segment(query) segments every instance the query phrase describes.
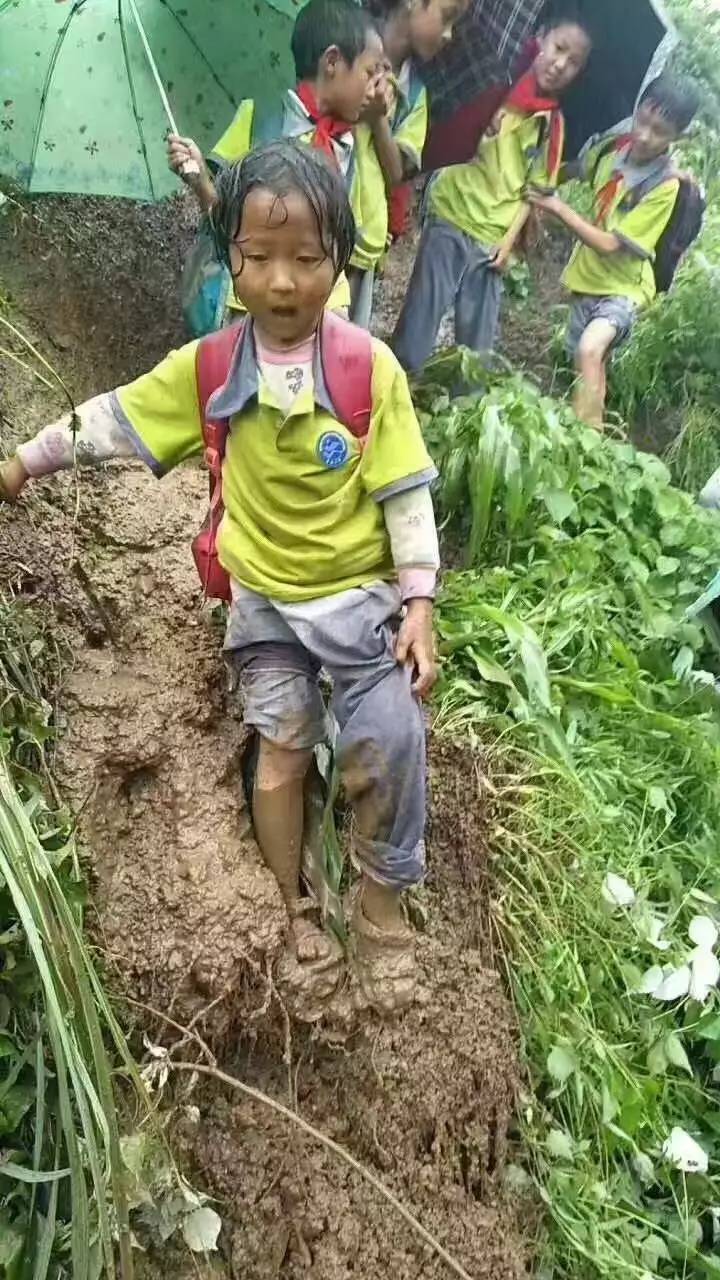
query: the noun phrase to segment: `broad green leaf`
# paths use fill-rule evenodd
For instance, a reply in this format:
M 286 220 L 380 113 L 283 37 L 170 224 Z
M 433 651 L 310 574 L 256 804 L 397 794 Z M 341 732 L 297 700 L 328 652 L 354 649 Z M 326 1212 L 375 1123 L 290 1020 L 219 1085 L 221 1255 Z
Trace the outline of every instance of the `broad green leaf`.
M 571 494 L 566 490 L 555 488 L 545 488 L 542 493 L 543 500 L 550 516 L 557 524 L 561 524 L 575 513 L 577 504 Z
M 679 1069 L 685 1071 L 692 1077 L 693 1073 L 692 1068 L 679 1036 L 675 1032 L 670 1032 L 665 1038 L 663 1046 L 666 1058 L 669 1063 Z
M 575 1155 L 574 1146 L 572 1139 L 566 1131 L 555 1128 L 550 1130 L 547 1136 L 545 1144 L 549 1155 L 557 1159 L 569 1161 L 573 1160 Z
M 573 1053 L 568 1049 L 560 1045 L 556 1045 L 549 1054 L 547 1060 L 547 1070 L 553 1080 L 560 1084 L 564 1084 L 577 1069 L 577 1061 Z

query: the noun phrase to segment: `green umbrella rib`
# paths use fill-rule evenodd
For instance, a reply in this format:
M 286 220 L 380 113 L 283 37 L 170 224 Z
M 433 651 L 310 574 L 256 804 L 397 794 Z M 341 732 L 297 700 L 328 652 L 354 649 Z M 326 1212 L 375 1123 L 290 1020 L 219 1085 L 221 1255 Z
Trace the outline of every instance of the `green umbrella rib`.
M 124 58 L 133 114 L 136 123 L 141 150 L 147 173 L 151 199 L 156 200 L 154 185 L 148 154 L 137 104 L 137 100 L 133 75 L 128 51 L 124 17 L 123 13 L 122 0 L 118 0 L 118 17 Z
M 186 26 L 182 19 L 169 2 L 169 0 L 159 0 L 164 8 L 168 11 L 206 67 L 217 85 L 226 96 L 234 109 L 237 107 L 237 99 L 220 78 L 200 46 Z
M 31 184 L 39 145 L 40 135 L 44 118 L 49 92 L 59 55 L 71 23 L 75 15 L 84 5 L 87 0 L 75 0 L 65 22 L 59 32 L 52 54 L 43 84 L 30 158 L 30 170 L 29 185 Z

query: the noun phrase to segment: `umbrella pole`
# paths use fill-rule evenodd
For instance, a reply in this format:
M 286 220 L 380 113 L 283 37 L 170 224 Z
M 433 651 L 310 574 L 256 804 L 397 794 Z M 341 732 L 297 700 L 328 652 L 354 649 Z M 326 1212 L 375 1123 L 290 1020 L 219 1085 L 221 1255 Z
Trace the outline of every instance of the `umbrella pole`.
M 166 91 L 159 73 L 135 0 L 127 0 L 139 33 L 151 72 L 155 80 L 164 110 L 172 133 L 177 135 L 179 132 Z M 199 175 L 200 170 L 195 160 L 189 160 L 184 163 L 181 173 L 185 176 Z

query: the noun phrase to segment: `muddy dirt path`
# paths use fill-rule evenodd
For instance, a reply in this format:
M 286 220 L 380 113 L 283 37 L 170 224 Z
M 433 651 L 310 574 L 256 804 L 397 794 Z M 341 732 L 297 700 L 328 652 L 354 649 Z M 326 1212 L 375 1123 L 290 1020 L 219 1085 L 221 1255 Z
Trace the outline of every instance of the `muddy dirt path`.
M 188 543 L 202 512 L 206 480 L 196 467 L 183 468 L 159 486 L 142 468 L 125 464 L 81 481 L 77 520 L 74 482 L 68 476 L 39 485 L 30 503 L 0 517 L 0 573 L 72 650 L 59 698 L 58 775 L 80 814 L 81 835 L 91 855 L 98 938 L 119 991 L 184 1023 L 192 1015 L 225 1069 L 292 1105 L 381 1176 L 476 1280 L 518 1280 L 525 1270 L 513 1213 L 501 1197 L 502 1171 L 517 1079 L 512 1024 L 490 946 L 482 762 L 448 745 L 433 744 L 429 880 L 422 898 L 426 925 L 419 939 L 424 998 L 395 1026 L 372 1019 L 312 1028 L 296 1021 L 279 996 L 273 977 L 284 946 L 284 918 L 277 890 L 254 845 L 239 774 L 245 731 L 225 687 L 216 622 L 200 610 Z M 209 1081 L 196 1087 L 192 1122 L 180 1111 L 175 1134 L 192 1174 L 215 1198 L 224 1222 L 219 1274 L 243 1280 L 348 1280 L 356 1275 L 408 1280 L 443 1278 L 450 1273 L 356 1175 L 259 1106 Z M 62 200 L 40 204 L 41 223 L 12 214 L 0 228 L 3 288 L 12 297 L 12 313 L 62 371 L 78 399 L 139 372 L 178 340 L 176 229 L 190 226 L 184 206 L 145 210 L 116 203 Z M 0 391 L 3 442 L 28 433 L 61 409 L 61 402 L 2 367 Z M 162 1021 L 146 1011 L 143 1022 L 155 1040 L 168 1037 Z M 67 574 L 74 552 L 81 571 Z

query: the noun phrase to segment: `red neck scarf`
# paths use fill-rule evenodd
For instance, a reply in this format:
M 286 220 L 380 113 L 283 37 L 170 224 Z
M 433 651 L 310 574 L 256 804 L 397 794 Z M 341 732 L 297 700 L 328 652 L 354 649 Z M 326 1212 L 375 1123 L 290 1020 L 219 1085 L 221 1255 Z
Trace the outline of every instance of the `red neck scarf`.
M 611 211 L 623 181 L 623 173 L 618 169 L 614 169 L 609 179 L 598 192 L 596 207 L 596 223 L 600 226 L 604 226 Z M 614 145 L 614 150 L 619 153 L 628 148 L 632 139 L 632 134 L 618 136 Z
M 352 126 L 347 122 L 331 116 L 321 114 L 314 88 L 308 81 L 303 81 L 297 85 L 295 92 L 305 108 L 309 116 L 314 129 L 312 140 L 312 145 L 321 150 L 337 164 L 333 141 L 350 132 Z
M 562 160 L 565 134 L 564 119 L 557 99 L 540 96 L 534 71 L 531 69 L 522 76 L 511 89 L 504 104 L 527 116 L 550 112 L 550 131 L 548 151 L 548 168 L 551 179 L 556 180 Z

